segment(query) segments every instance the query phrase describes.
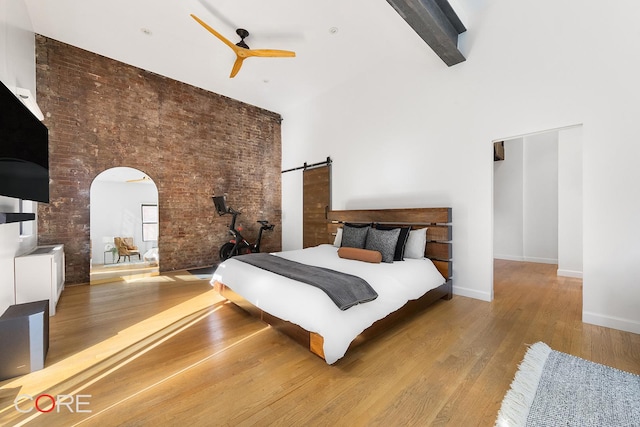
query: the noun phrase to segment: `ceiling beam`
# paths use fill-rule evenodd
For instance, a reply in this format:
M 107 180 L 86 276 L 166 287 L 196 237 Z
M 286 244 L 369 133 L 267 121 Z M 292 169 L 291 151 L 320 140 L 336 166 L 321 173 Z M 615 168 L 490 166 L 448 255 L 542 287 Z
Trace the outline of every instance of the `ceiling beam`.
M 458 35 L 467 30 L 447 0 L 386 0 L 411 27 L 434 51 L 449 67 L 466 60 L 457 47 Z

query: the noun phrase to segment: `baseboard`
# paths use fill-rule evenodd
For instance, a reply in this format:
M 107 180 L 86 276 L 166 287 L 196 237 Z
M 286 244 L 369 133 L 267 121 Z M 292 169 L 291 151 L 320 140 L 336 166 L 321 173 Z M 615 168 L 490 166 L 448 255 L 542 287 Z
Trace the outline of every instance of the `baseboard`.
M 483 292 L 472 289 L 456 286 L 454 283 L 453 287 L 453 294 L 456 295 L 472 298 L 484 301 L 491 302 L 491 293 Z
M 582 322 L 600 326 L 601 326 L 633 333 L 640 334 L 640 322 L 629 319 L 627 319 L 611 316 L 607 316 L 595 313 L 583 311 L 582 316 Z
M 558 264 L 558 259 L 543 258 L 535 257 L 517 256 L 505 255 L 494 254 L 494 259 L 523 262 L 543 263 L 546 264 Z
M 581 271 L 574 271 L 570 270 L 558 269 L 557 272 L 557 276 L 568 277 L 574 278 L 578 278 L 582 279 L 583 277 L 583 272 Z
M 494 254 L 494 259 L 497 259 L 511 261 L 516 261 L 520 262 L 524 261 L 524 258 L 521 256 L 501 255 L 499 254 Z
M 535 257 L 524 257 L 524 261 L 529 262 L 535 263 L 552 264 L 558 264 L 558 260 L 556 259 L 543 258 Z

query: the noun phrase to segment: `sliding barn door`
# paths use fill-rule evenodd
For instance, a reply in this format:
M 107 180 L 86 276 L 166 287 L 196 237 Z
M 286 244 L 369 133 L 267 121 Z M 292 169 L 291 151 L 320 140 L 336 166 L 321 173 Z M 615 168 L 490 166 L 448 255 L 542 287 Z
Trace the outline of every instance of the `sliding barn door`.
M 331 167 L 330 163 L 329 165 L 304 170 L 303 175 L 303 247 L 315 246 L 324 243 L 330 243 L 327 231 L 327 224 L 325 211 L 330 208 Z

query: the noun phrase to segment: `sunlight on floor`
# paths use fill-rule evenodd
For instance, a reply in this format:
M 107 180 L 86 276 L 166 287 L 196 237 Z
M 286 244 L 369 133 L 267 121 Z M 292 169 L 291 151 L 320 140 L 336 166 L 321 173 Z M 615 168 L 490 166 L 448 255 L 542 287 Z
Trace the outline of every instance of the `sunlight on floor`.
M 73 425 L 75 426 L 81 424 L 110 410 L 125 402 L 150 390 L 202 364 L 224 352 L 253 338 L 272 327 L 267 325 L 261 329 L 245 337 L 240 339 L 225 347 L 194 363 L 176 372 L 169 375 L 161 380 L 154 383 L 136 392 L 100 411 L 92 414 L 88 417 Z M 175 335 L 176 334 L 172 334 L 164 340 L 154 345 L 127 361 L 125 364 L 140 356 Z M 96 381 L 111 373 L 124 364 L 123 364 L 104 374 L 97 378 Z M 80 389 L 73 392 L 73 394 L 77 393 L 83 389 Z M 39 412 L 36 416 L 41 414 Z M 213 311 L 216 311 L 219 307 Z
M 190 274 L 177 274 L 172 276 L 162 276 L 142 277 L 138 277 L 131 279 L 125 279 L 124 281 L 128 283 L 134 283 L 138 281 L 143 281 L 146 283 L 152 283 L 173 282 L 177 281 L 186 282 L 196 282 L 204 280 L 203 278 L 196 275 Z
M 80 382 L 71 390 L 64 393 L 67 395 L 74 396 L 80 393 L 88 387 L 104 378 L 167 341 L 176 335 L 219 310 L 222 306 L 218 304 L 218 306 L 209 310 L 203 310 L 203 313 L 198 313 L 196 317 L 190 319 L 179 327 L 162 336 L 162 339 L 154 339 L 149 345 L 145 345 L 140 349 L 135 351 L 130 355 L 122 360 L 115 361 L 111 367 L 105 371 L 96 370 L 96 374 L 89 379 Z M 270 328 L 266 325 L 264 328 L 223 348 L 196 362 L 174 373 L 169 375 L 163 379 L 142 389 L 131 395 L 94 414 L 74 425 L 83 423 L 115 407 L 120 404 L 157 386 L 191 369 L 196 367 L 219 354 L 244 342 L 252 338 L 263 331 Z M 52 407 L 51 403 L 42 406 L 41 410 L 35 412 L 26 419 L 15 425 L 17 427 L 27 424 L 48 411 Z M 129 329 L 134 329 L 139 326 L 137 325 L 120 332 L 122 333 L 132 333 Z
M 128 281 L 155 276 L 159 275 L 159 267 L 157 263 L 143 262 L 124 262 L 121 264 L 106 264 L 108 265 L 96 264 L 92 265 L 90 273 L 90 284 L 97 284 L 108 283 L 120 280 Z
M 187 274 L 185 275 L 178 275 L 174 276 L 174 279 L 184 281 L 190 282 L 193 281 L 199 281 L 203 279 L 199 277 L 191 274 Z
M 156 283 L 171 282 L 175 282 L 175 276 L 171 277 L 167 276 L 163 276 L 159 276 L 143 277 L 137 277 L 129 279 L 122 279 L 127 283 L 133 283 L 143 281 L 146 283 Z M 190 280 L 194 281 L 202 279 L 195 278 Z
M 214 306 L 224 300 L 215 290 L 211 290 L 162 312 L 121 331 L 116 335 L 39 371 L 33 372 L 6 382 L 0 388 L 0 401 L 4 401 L 0 409 L 0 418 L 6 411 L 15 411 L 13 400 L 17 394 L 35 396 L 45 392 L 55 395 L 58 390 L 67 394 L 69 390 L 76 390 L 97 375 L 98 372 L 108 367 L 115 369 L 121 366 L 122 360 L 133 360 L 130 355 L 139 353 L 150 345 L 149 341 L 155 342 L 161 339 L 167 339 L 217 310 Z M 185 274 L 173 278 L 165 276 L 145 279 L 161 282 L 179 280 L 187 281 L 202 280 L 195 277 L 189 280 Z M 10 395 L 10 403 L 4 400 Z

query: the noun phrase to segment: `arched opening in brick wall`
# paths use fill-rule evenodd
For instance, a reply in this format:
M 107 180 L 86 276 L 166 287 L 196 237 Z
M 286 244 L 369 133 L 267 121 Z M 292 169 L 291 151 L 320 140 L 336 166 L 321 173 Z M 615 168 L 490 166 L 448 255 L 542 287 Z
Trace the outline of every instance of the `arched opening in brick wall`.
M 115 167 L 106 170 L 97 175 L 91 185 L 90 194 L 90 233 L 91 245 L 90 268 L 90 284 L 96 284 L 121 280 L 127 281 L 159 274 L 159 259 L 158 236 L 159 231 L 158 200 L 158 189 L 151 176 L 140 170 L 128 167 Z M 126 250 L 118 248 L 119 238 L 125 239 L 129 246 Z

